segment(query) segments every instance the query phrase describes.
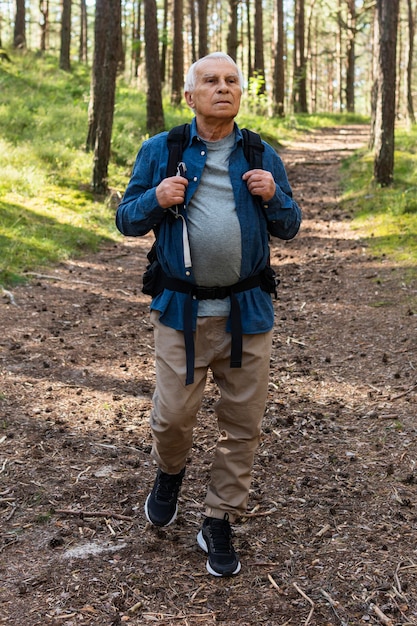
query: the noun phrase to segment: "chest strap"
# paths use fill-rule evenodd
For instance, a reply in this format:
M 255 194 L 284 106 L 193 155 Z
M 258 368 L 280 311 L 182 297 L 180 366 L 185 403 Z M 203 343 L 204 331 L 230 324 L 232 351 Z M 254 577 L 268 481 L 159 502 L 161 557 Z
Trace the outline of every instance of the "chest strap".
M 206 287 L 198 286 L 182 280 L 166 276 L 163 277 L 163 287 L 169 290 L 187 294 L 184 304 L 184 339 L 186 354 L 186 385 L 194 383 L 194 369 L 195 351 L 193 334 L 192 311 L 192 305 L 193 299 L 201 300 L 208 299 L 223 299 L 230 296 L 231 311 L 230 309 L 231 331 L 231 355 L 230 368 L 240 368 L 242 363 L 242 327 L 240 306 L 235 294 L 241 292 L 260 286 L 262 287 L 262 274 L 258 274 L 247 278 L 232 285 L 221 287 Z

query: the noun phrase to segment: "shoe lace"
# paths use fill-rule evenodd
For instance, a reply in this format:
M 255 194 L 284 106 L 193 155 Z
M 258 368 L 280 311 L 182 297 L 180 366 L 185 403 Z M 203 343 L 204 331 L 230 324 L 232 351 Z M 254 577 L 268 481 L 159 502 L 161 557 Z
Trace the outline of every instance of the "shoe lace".
M 228 520 L 225 515 L 225 519 L 215 519 L 211 520 L 210 527 L 210 533 L 211 543 L 214 551 L 219 553 L 230 552 L 231 550 L 231 531 L 230 524 Z
M 161 474 L 158 481 L 156 492 L 156 496 L 158 500 L 168 502 L 172 500 L 177 494 L 179 490 L 181 483 L 181 479 L 177 475 Z

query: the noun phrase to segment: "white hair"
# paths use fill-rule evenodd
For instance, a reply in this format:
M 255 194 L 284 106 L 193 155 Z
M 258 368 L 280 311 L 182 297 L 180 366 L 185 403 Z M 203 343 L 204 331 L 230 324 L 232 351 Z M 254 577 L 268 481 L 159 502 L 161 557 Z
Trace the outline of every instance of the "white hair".
M 242 72 L 235 62 L 232 57 L 227 54 L 223 52 L 213 52 L 201 58 L 192 64 L 189 69 L 187 73 L 185 82 L 184 91 L 188 92 L 192 92 L 195 88 L 196 80 L 196 71 L 201 63 L 205 61 L 205 60 L 214 59 L 226 60 L 234 67 L 238 75 L 239 79 L 239 83 L 242 90 L 243 90 L 243 83 L 244 81 Z

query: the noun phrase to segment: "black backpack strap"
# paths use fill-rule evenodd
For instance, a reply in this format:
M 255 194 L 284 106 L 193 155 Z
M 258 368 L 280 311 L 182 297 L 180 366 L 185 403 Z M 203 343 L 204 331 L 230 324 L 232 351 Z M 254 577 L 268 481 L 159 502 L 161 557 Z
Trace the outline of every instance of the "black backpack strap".
M 187 144 L 188 144 L 190 131 L 189 128 L 189 124 L 183 124 L 173 128 L 169 131 L 167 139 L 168 153 L 168 161 L 166 175 L 168 177 L 176 175 L 178 163 L 182 160 L 183 151 Z
M 243 137 L 243 148 L 246 160 L 247 160 L 250 166 L 250 169 L 263 169 L 263 158 L 264 146 L 262 143 L 261 138 L 259 134 L 246 128 L 241 129 Z

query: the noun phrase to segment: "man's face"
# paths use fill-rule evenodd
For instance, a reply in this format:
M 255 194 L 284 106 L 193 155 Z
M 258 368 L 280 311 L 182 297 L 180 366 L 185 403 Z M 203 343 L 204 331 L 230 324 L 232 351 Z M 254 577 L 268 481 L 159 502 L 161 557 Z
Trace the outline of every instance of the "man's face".
M 205 119 L 205 121 L 213 120 L 225 120 L 229 121 L 235 117 L 239 111 L 241 96 L 241 86 L 239 82 L 239 76 L 234 65 L 225 59 L 215 59 L 204 60 L 196 69 L 196 76 L 195 87 L 192 92 L 185 92 L 186 101 L 190 107 L 194 109 L 196 116 Z

